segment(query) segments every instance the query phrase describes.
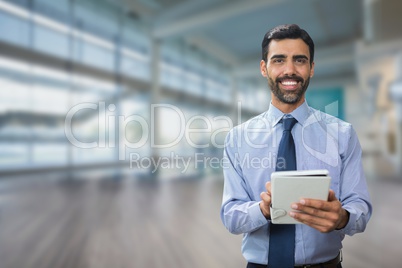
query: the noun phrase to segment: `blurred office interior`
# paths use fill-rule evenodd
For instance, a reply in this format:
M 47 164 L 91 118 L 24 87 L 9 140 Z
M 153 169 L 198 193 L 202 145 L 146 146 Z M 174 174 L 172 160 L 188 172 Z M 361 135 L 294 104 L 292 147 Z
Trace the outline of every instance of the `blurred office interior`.
M 401 211 L 398 207 L 402 187 L 402 2 L 397 0 L 306 0 L 302 1 L 250 0 L 0 0 L 0 268 L 115 267 L 246 267 L 240 251 L 242 237 L 229 234 L 220 222 L 219 213 L 223 182 L 221 161 L 223 142 L 228 129 L 266 110 L 271 99 L 266 81 L 259 73 L 260 45 L 265 31 L 279 24 L 296 23 L 308 31 L 316 43 L 315 74 L 308 89 L 307 98 L 310 105 L 352 123 L 358 134 L 363 150 L 363 161 L 374 205 L 374 215 L 365 233 L 345 238 L 344 267 L 399 267 L 402 260 L 399 250 L 402 240 Z

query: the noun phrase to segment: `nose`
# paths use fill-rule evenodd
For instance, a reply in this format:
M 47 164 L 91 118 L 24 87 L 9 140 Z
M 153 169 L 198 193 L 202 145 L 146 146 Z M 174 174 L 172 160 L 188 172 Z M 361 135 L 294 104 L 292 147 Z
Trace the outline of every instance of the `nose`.
M 289 61 L 285 64 L 284 69 L 285 67 L 284 72 L 284 74 L 290 76 L 295 75 L 296 73 L 296 71 L 295 66 L 293 61 Z

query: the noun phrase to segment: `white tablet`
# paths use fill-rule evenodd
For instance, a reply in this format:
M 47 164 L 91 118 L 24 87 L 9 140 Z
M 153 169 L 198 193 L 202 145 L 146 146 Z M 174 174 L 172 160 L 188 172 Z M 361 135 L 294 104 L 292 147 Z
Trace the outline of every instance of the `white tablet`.
M 292 211 L 291 206 L 292 203 L 299 202 L 301 198 L 308 198 L 324 200 L 328 199 L 329 188 L 331 179 L 327 170 L 305 170 L 303 171 L 281 171 L 272 173 L 271 178 L 271 222 L 275 224 L 299 224 L 299 222 L 289 216 L 289 212 Z

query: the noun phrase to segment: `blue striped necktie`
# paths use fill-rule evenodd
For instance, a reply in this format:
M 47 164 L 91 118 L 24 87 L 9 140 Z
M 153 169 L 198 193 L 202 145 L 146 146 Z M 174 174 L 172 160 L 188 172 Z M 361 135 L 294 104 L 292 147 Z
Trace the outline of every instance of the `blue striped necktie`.
M 268 267 L 271 268 L 294 268 L 295 235 L 295 224 L 270 224 L 270 239 L 269 244 Z M 291 131 L 297 120 L 292 117 L 287 117 L 282 119 L 283 127 L 284 128 L 282 137 L 279 146 L 277 157 L 277 162 L 276 171 L 296 170 L 296 160 L 295 145 Z M 281 162 L 279 166 L 279 162 Z

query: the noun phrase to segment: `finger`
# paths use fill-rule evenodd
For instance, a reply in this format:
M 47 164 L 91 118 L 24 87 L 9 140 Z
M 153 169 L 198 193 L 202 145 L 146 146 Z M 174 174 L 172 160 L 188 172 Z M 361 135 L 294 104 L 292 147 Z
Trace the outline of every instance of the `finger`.
M 333 201 L 337 200 L 335 193 L 333 190 L 329 190 L 328 201 Z
M 271 199 L 269 195 L 265 192 L 262 192 L 260 195 L 262 201 L 260 203 L 260 208 L 263 214 L 267 219 L 270 218 L 270 211 Z
M 329 213 L 323 210 L 315 208 L 315 207 L 304 206 L 297 203 L 291 205 L 292 209 L 299 211 L 297 212 L 302 212 L 302 215 L 308 215 L 311 217 L 302 217 L 305 218 L 315 217 L 320 218 L 327 218 Z
M 266 192 L 262 192 L 260 195 L 261 200 L 265 203 L 267 204 L 265 205 L 270 205 L 271 203 L 271 196 Z
M 267 182 L 265 185 L 265 187 L 267 191 L 268 194 L 271 195 L 271 182 Z
M 311 224 L 320 225 L 320 226 L 324 224 L 325 219 L 317 216 L 313 215 L 306 214 L 301 212 L 291 211 L 290 213 L 289 211 L 289 216 L 301 222 L 309 225 Z
M 294 212 L 290 212 L 289 215 L 298 221 L 309 226 L 321 231 L 328 231 L 333 228 L 334 225 L 333 222 L 324 218 L 314 216 L 302 213 Z
M 333 224 L 337 222 L 339 219 L 339 214 L 337 211 L 338 209 L 336 205 L 330 206 L 333 208 L 329 210 L 323 210 L 312 207 L 304 206 L 298 203 L 295 203 L 291 205 L 292 209 L 297 210 L 296 212 L 301 212 L 302 215 L 300 216 L 303 220 L 314 221 L 318 219 L 324 219 L 329 222 Z
M 326 201 L 315 199 L 309 199 L 305 198 L 307 199 L 301 199 L 299 203 L 296 203 L 298 207 L 297 209 L 300 210 L 302 210 L 307 207 L 312 208 L 319 210 L 328 211 L 332 211 L 332 207 L 331 203 Z
M 323 233 L 327 233 L 335 229 L 334 228 L 332 225 L 328 224 L 321 224 L 321 225 L 313 223 L 303 223 Z

